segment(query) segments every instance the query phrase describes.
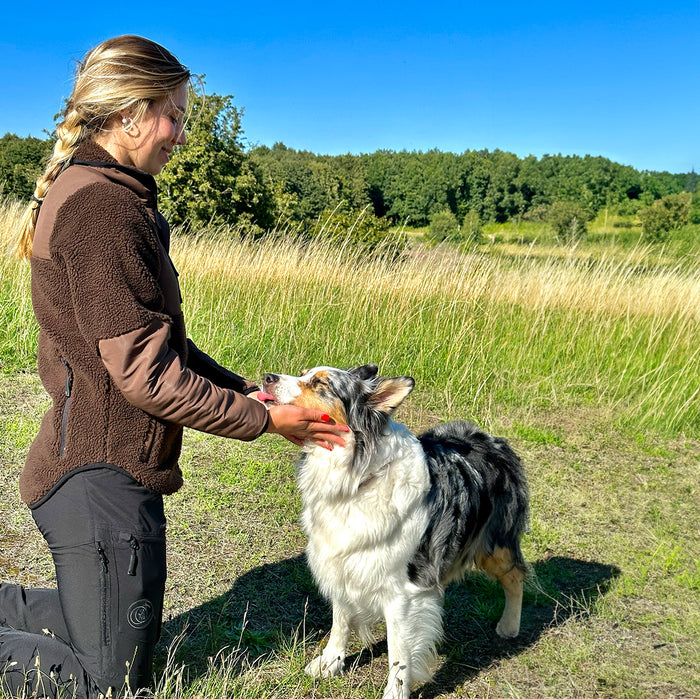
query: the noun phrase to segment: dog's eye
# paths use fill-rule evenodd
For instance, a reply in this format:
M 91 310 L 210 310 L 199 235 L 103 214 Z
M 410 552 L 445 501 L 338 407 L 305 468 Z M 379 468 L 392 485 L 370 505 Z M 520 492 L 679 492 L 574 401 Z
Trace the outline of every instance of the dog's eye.
M 326 379 L 318 376 L 313 376 L 309 383 L 310 387 L 315 388 L 324 387 L 328 387 L 328 383 Z

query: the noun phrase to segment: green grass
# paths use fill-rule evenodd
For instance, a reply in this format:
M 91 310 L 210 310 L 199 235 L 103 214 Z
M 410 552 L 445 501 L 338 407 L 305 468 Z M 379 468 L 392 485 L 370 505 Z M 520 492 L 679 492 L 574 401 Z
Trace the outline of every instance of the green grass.
M 492 630 L 503 604 L 499 587 L 477 575 L 447 589 L 445 631 L 434 682 L 419 689 L 416 697 L 691 697 L 700 693 L 700 571 L 698 462 L 700 458 L 698 321 L 700 317 L 700 276 L 697 256 L 669 248 L 646 248 L 602 231 L 578 248 L 558 248 L 531 229 L 527 237 L 501 233 L 501 239 L 464 254 L 442 248 L 426 251 L 417 242 L 405 258 L 376 261 L 318 243 L 306 249 L 275 238 L 257 243 L 175 237 L 174 257 L 181 274 L 189 330 L 200 346 L 240 373 L 256 378 L 266 371 L 293 371 L 319 363 L 343 366 L 375 360 L 385 374 L 412 374 L 419 384 L 397 417 L 417 431 L 444 419 L 467 418 L 509 438 L 525 461 L 532 494 L 532 521 L 523 546 L 534 572 L 526 590 L 522 635 L 512 643 L 498 639 Z M 372 649 L 352 645 L 347 676 L 315 683 L 302 672 L 330 628 L 330 610 L 320 598 L 303 559 L 304 537 L 298 525 L 299 500 L 294 483 L 295 447 L 268 435 L 248 445 L 187 431 L 181 460 L 186 486 L 166 501 L 169 524 L 169 568 L 164 631 L 157 658 L 158 699 L 297 697 L 379 698 L 387 670 L 386 645 L 380 628 Z M 15 489 L 20 467 L 47 403 L 35 372 L 36 332 L 28 294 L 28 267 L 6 256 L 0 258 L 0 365 L 0 578 L 35 586 L 53 583 L 52 561 Z
M 594 257 L 578 248 L 533 251 L 531 244 L 512 253 L 510 243 L 461 255 L 448 249 L 426 251 L 418 247 L 400 259 L 365 259 L 362 254 L 319 241 L 307 247 L 274 237 L 262 242 L 220 241 L 175 237 L 173 255 L 180 270 L 189 331 L 193 338 L 223 363 L 255 378 L 267 371 L 292 372 L 318 363 L 345 366 L 374 360 L 384 373 L 409 374 L 416 379 L 422 406 L 445 417 L 473 416 L 489 426 L 507 405 L 545 410 L 557 406 L 607 409 L 621 427 L 639 426 L 670 434 L 698 435 L 700 424 L 700 372 L 700 261 L 671 264 L 655 249 L 634 247 L 623 254 L 616 246 Z M 0 259 L 3 297 L 7 299 L 0 313 L 0 361 L 5 375 L 34 367 L 37 334 L 30 304 L 27 267 L 7 256 Z

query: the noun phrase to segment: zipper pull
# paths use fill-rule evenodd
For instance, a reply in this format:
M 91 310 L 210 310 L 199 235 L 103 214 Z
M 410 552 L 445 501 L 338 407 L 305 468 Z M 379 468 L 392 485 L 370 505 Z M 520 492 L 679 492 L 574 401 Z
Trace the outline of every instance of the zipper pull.
M 127 573 L 130 576 L 136 576 L 137 556 L 137 550 L 139 549 L 139 545 L 137 539 L 132 535 L 129 540 L 129 546 L 131 549 L 131 553 L 129 565 Z
M 65 396 L 70 398 L 71 392 L 71 370 L 66 359 L 61 357 L 62 364 L 63 362 L 65 369 Z
M 98 543 L 97 548 L 98 553 L 104 573 L 107 573 L 108 567 L 108 561 L 106 553 L 100 543 Z

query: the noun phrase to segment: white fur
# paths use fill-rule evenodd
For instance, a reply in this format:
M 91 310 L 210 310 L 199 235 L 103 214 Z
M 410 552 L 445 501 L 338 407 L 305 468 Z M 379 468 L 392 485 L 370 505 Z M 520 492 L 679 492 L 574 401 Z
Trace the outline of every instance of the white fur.
M 309 539 L 307 551 L 308 562 L 321 591 L 333 603 L 333 626 L 328 644 L 322 654 L 306 667 L 313 676 L 333 676 L 342 672 L 346 646 L 351 628 L 367 642 L 372 642 L 371 625 L 386 619 L 390 674 L 384 698 L 408 698 L 413 683 L 428 680 L 435 646 L 441 634 L 442 589 L 423 590 L 408 580 L 407 565 L 428 523 L 428 514 L 423 504 L 430 482 L 421 444 L 406 427 L 391 420 L 368 469 L 358 475 L 351 467 L 353 451 L 352 437 L 345 448 L 336 447 L 332 452 L 307 444 L 307 454 L 300 467 L 298 478 L 303 503 L 302 524 Z

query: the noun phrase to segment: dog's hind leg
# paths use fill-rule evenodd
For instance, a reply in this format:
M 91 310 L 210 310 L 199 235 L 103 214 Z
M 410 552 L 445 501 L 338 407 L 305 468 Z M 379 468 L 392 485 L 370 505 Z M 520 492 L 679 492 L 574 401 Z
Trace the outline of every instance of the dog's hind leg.
M 314 677 L 322 677 L 326 678 L 336 676 L 343 672 L 347 644 L 351 629 L 350 618 L 342 607 L 334 602 L 333 607 L 333 620 L 330 638 L 322 654 L 309 663 L 305 669 L 306 673 Z
M 490 576 L 498 580 L 504 589 L 505 597 L 505 608 L 496 628 L 498 635 L 507 638 L 513 638 L 519 635 L 523 592 L 523 583 L 525 575 L 522 569 L 515 564 L 512 552 L 506 548 L 496 547 L 491 555 L 480 554 L 476 559 L 476 564 Z

